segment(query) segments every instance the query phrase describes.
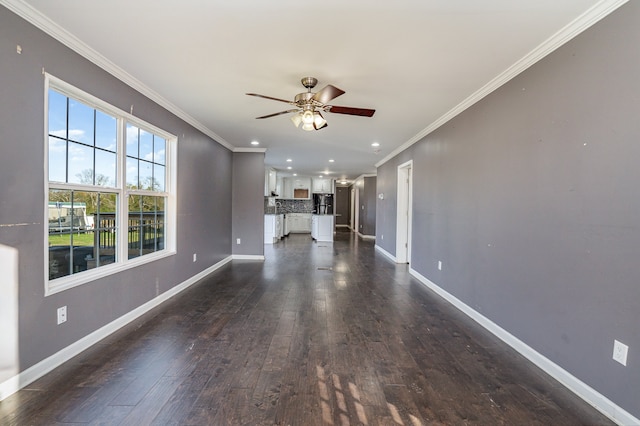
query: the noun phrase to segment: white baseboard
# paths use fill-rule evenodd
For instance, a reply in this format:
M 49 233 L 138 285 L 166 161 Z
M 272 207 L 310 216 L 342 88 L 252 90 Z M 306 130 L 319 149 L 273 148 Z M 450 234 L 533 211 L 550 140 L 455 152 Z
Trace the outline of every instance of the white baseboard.
M 410 274 L 420 281 L 426 286 L 510 346 L 582 399 L 619 425 L 640 425 L 640 420 L 559 366 L 486 317 L 481 314 L 416 271 L 410 267 Z
M 264 255 L 232 255 L 232 259 L 235 260 L 247 260 L 264 261 L 265 259 Z
M 232 260 L 232 255 L 188 279 L 115 320 L 66 347 L 54 354 L 5 381 L 0 384 L 0 402 L 4 399 L 28 385 L 100 341 L 147 312 L 196 283 Z
M 380 253 L 384 255 L 389 259 L 395 263 L 397 263 L 396 257 L 391 254 L 376 244 L 375 247 L 375 249 L 379 251 Z

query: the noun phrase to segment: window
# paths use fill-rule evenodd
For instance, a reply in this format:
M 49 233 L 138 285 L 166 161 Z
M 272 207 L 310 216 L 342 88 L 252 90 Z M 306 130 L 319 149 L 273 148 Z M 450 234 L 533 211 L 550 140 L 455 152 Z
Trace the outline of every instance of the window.
M 47 75 L 46 83 L 47 105 L 47 163 L 48 167 L 46 213 L 48 221 L 47 232 L 47 295 L 174 252 L 175 208 L 171 176 L 176 176 L 172 162 L 176 138 L 65 83 Z

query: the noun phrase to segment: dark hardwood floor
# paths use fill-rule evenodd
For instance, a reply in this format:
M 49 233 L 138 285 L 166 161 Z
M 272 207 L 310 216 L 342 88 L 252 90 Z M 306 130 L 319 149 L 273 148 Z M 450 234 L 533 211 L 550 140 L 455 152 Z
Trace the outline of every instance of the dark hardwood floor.
M 292 235 L 278 244 L 265 247 L 266 262 L 235 261 L 19 392 L 0 403 L 0 425 L 81 424 L 168 425 L 546 425 L 612 424 L 602 415 L 409 276 L 407 265 L 395 265 L 374 250 L 373 242 L 355 239 L 350 232 L 338 232 L 335 243 L 312 242 L 309 235 Z

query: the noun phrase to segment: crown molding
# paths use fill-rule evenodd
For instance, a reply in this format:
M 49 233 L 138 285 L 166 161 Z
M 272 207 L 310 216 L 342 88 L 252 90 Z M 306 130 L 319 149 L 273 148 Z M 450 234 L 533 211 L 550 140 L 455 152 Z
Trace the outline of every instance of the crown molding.
M 394 150 L 374 166 L 379 167 L 452 119 L 536 63 L 617 9 L 629 0 L 602 0 L 557 32 L 522 58 L 457 105 L 406 142 Z
M 268 150 L 265 148 L 261 148 L 241 147 L 235 147 L 237 148 L 233 148 L 233 152 L 235 153 L 239 152 L 240 153 L 264 153 Z
M 232 151 L 235 147 L 177 106 L 153 90 L 83 42 L 75 36 L 22 0 L 0 0 L 0 4 L 16 14 L 47 34 L 134 89 L 208 136 L 221 145 Z

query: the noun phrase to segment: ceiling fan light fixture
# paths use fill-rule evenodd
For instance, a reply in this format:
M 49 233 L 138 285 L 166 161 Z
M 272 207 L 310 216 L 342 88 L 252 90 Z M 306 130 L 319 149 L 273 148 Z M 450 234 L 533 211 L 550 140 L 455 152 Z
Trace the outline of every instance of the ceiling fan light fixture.
M 314 116 L 313 124 L 315 129 L 320 129 L 326 125 L 327 125 L 327 121 L 320 115 L 321 114 L 316 112 Z
M 311 123 L 303 123 L 302 125 L 302 129 L 306 131 L 311 131 L 315 130 L 314 125 L 313 127 L 313 122 Z
M 302 122 L 302 113 L 297 113 L 291 117 L 291 120 L 296 127 L 299 127 Z
M 313 124 L 314 120 L 314 112 L 311 110 L 307 109 L 302 112 L 302 122 L 305 124 Z

